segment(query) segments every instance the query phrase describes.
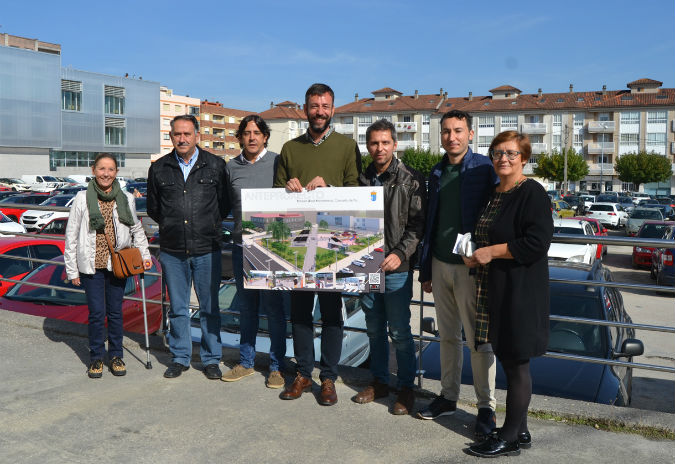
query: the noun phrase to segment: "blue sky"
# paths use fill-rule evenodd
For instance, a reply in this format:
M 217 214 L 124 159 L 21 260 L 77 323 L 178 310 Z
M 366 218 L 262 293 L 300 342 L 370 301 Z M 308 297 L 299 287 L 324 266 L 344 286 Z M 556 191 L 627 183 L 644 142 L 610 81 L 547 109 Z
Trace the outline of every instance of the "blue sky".
M 526 93 L 567 91 L 571 82 L 577 90 L 624 89 L 627 82 L 645 77 L 663 81 L 665 87 L 675 87 L 675 4 L 674 0 L 625 1 L 462 1 L 344 0 L 313 3 L 263 0 L 244 2 L 202 0 L 196 1 L 46 1 L 23 2 L 7 0 L 0 11 L 0 32 L 62 44 L 62 65 L 95 72 L 118 75 L 131 74 L 162 83 L 178 93 L 221 102 L 228 107 L 257 111 L 268 109 L 270 101 L 303 101 L 305 89 L 313 82 L 327 82 L 335 91 L 338 106 L 353 100 L 355 93 L 370 98 L 370 91 L 389 86 L 406 94 L 438 92 L 441 87 L 451 96 L 486 95 L 489 89 L 505 84 L 514 85 Z

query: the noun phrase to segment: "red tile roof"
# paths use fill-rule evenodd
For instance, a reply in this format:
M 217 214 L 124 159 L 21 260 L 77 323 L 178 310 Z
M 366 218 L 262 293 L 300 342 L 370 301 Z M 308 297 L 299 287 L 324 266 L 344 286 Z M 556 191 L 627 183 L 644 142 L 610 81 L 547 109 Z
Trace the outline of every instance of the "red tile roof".
M 413 96 L 401 96 L 395 99 L 389 100 L 375 100 L 375 98 L 365 98 L 358 101 L 349 103 L 336 108 L 336 114 L 355 113 L 385 112 L 418 111 L 427 111 L 434 112 L 441 101 L 442 97 L 436 93 L 431 95 L 419 95 L 417 99 Z
M 489 90 L 490 93 L 501 92 L 509 92 L 509 91 L 521 93 L 521 90 L 512 86 L 508 85 L 503 85 Z
M 284 119 L 301 120 L 305 120 L 306 118 L 304 111 L 295 108 L 283 107 L 275 106 L 277 107 L 266 110 L 258 114 L 265 120 Z
M 395 93 L 401 95 L 402 95 L 402 92 L 396 90 L 388 87 L 387 87 L 377 90 L 371 92 L 372 94 L 383 93 Z
M 658 85 L 659 87 L 663 85 L 663 83 L 662 82 L 647 78 L 643 78 L 631 82 L 626 85 L 630 88 L 634 86 L 643 85 Z

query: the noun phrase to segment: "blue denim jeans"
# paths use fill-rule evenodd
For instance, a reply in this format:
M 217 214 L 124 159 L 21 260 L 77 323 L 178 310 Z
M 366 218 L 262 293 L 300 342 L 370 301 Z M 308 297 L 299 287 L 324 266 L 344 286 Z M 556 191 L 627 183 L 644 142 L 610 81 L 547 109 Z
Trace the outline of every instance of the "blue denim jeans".
M 161 251 L 159 257 L 166 280 L 170 301 L 169 319 L 170 325 L 168 341 L 174 362 L 189 366 L 192 353 L 192 343 L 190 333 L 190 315 L 189 308 L 191 289 L 193 280 L 196 295 L 199 302 L 201 333 L 200 356 L 203 365 L 219 364 L 222 354 L 222 350 L 220 334 L 221 322 L 218 300 L 218 294 L 221 277 L 221 251 L 217 250 L 210 253 L 197 256 L 172 253 Z
M 367 333 L 369 338 L 371 358 L 370 369 L 376 380 L 385 383 L 389 383 L 389 347 L 387 327 L 396 351 L 398 387 L 413 387 L 416 369 L 415 364 L 415 348 L 410 326 L 411 315 L 409 306 L 412 296 L 412 272 L 399 272 L 385 275 L 385 293 L 366 293 L 361 299 L 365 314 Z
M 95 274 L 80 274 L 80 280 L 85 293 L 89 309 L 88 326 L 90 357 L 91 361 L 98 360 L 104 360 L 105 354 L 105 323 L 107 315 L 108 327 L 108 357 L 123 357 L 123 327 L 122 306 L 126 279 L 118 279 L 110 271 L 97 269 Z
M 283 371 L 286 351 L 286 310 L 289 306 L 287 292 L 271 290 L 259 290 L 243 289 L 243 249 L 239 246 L 235 246 L 232 253 L 234 275 L 236 280 L 237 294 L 234 301 L 240 314 L 240 363 L 247 368 L 254 367 L 256 339 L 259 328 L 259 314 L 267 315 L 267 324 L 270 341 L 270 371 Z

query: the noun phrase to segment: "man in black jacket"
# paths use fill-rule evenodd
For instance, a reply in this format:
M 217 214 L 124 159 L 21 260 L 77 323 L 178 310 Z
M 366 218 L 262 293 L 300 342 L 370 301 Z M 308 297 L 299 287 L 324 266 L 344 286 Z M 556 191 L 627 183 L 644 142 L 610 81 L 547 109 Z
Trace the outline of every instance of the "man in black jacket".
M 373 293 L 365 294 L 362 298 L 371 353 L 370 369 L 374 378 L 373 382 L 353 398 L 356 403 L 366 403 L 389 395 L 389 352 L 387 326 L 396 350 L 398 386 L 398 395 L 391 412 L 397 415 L 409 414 L 414 404 L 415 348 L 410 326 L 410 303 L 412 296 L 412 277 L 417 247 L 424 234 L 426 202 L 425 179 L 421 174 L 405 165 L 394 157 L 397 145 L 395 128 L 389 120 L 381 119 L 369 126 L 366 133 L 367 146 L 372 162 L 358 180 L 362 186 L 384 186 L 385 219 L 384 244 L 385 258 L 380 268 L 385 272 L 385 294 Z
M 171 123 L 171 139 L 175 150 L 152 163 L 148 173 L 148 190 L 147 211 L 149 216 L 159 224 L 160 238 L 160 258 L 167 284 L 171 304 L 169 314 L 170 327 L 169 344 L 173 359 L 164 374 L 165 378 L 175 378 L 189 368 L 192 351 L 189 310 L 190 294 L 193 281 L 200 308 L 200 321 L 202 333 L 200 355 L 206 377 L 210 379 L 220 379 L 222 374 L 218 365 L 222 355 L 218 293 L 221 274 L 221 254 L 220 241 L 221 221 L 227 209 L 227 196 L 225 186 L 225 160 L 199 148 L 198 120 L 192 115 L 182 115 L 174 118 Z

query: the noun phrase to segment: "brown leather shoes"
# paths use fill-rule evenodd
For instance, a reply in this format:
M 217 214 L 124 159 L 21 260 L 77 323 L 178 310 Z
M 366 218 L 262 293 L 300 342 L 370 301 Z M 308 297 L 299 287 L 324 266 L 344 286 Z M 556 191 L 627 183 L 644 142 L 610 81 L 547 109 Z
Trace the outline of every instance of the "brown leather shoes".
M 415 396 L 413 390 L 408 387 L 402 387 L 399 392 L 395 403 L 392 409 L 392 414 L 397 415 L 407 415 L 412 409 L 414 405 Z
M 286 400 L 293 400 L 299 398 L 303 392 L 311 391 L 312 385 L 312 379 L 304 377 L 298 373 L 293 383 L 288 387 L 280 394 L 280 398 Z
M 333 380 L 329 379 L 322 380 L 321 390 L 319 402 L 321 405 L 330 406 L 336 404 L 338 400 Z
M 376 399 L 381 398 L 388 397 L 389 393 L 389 389 L 388 385 L 377 381 L 375 381 L 369 385 L 352 398 L 354 402 L 361 404 L 369 403 Z

